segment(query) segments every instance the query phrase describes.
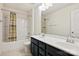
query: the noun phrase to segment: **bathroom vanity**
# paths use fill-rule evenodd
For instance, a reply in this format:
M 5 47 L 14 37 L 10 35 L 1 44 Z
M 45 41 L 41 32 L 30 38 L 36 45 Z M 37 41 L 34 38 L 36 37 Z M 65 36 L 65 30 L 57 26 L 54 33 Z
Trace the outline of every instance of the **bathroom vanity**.
M 37 56 L 71 56 L 73 55 L 68 53 L 66 52 L 65 52 L 62 50 L 50 45 L 38 40 L 35 38 L 31 37 L 31 49 L 32 55 Z
M 60 39 L 58 40 L 58 38 L 53 38 L 52 40 L 49 37 L 40 37 L 39 35 L 36 35 L 31 37 L 31 51 L 33 56 L 74 56 L 74 55 L 79 55 L 79 50 L 78 50 L 79 48 L 78 48 L 77 47 L 75 48 L 75 46 L 70 46 L 70 44 L 69 45 L 68 44 L 61 43 L 64 42 L 64 40 L 62 42 L 58 42 L 61 41 Z M 57 40 L 58 40 L 58 41 Z M 73 48 L 72 47 L 73 47 Z

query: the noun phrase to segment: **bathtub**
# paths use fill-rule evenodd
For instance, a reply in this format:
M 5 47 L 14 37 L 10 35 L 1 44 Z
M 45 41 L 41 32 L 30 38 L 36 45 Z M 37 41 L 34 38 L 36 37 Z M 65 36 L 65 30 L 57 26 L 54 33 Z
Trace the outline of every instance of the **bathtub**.
M 12 51 L 12 50 L 19 50 L 25 48 L 25 45 L 28 46 L 30 45 L 30 43 L 27 43 L 31 41 L 28 41 L 28 40 L 26 41 L 26 40 L 18 40 L 18 41 L 14 41 L 14 42 L 0 42 L 0 53 L 4 51 Z M 25 44 L 26 43 L 26 44 Z

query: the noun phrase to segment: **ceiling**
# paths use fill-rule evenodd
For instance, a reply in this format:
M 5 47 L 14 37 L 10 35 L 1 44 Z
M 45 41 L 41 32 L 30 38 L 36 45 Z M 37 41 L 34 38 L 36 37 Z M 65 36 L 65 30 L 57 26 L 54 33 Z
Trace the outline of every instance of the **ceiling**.
M 39 3 L 4 3 L 4 7 L 11 8 L 11 9 L 15 9 L 24 11 L 28 11 L 35 7 L 35 6 L 39 6 L 41 4 Z M 45 11 L 42 12 L 43 15 L 53 12 L 61 8 L 65 7 L 69 5 L 71 5 L 71 3 L 53 3 L 53 6 L 49 8 Z
M 71 3 L 54 3 L 52 7 L 48 8 L 47 10 L 42 12 L 43 15 L 45 15 L 49 13 L 53 12 L 60 9 L 69 5 L 71 5 Z
M 4 7 L 6 7 L 19 10 L 26 11 L 30 10 L 34 7 L 38 5 L 39 4 L 29 3 L 4 3 Z

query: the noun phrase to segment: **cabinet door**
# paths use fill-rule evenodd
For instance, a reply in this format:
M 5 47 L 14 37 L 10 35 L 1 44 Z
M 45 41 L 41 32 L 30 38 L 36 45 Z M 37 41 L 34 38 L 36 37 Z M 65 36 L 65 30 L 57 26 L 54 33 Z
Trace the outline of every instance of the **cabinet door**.
M 52 56 L 54 55 L 47 53 L 49 52 L 46 52 L 46 56 Z
M 38 56 L 38 46 L 34 45 L 36 44 L 31 43 L 32 55 L 37 56 Z
M 52 56 L 74 56 L 70 54 L 59 49 L 49 45 L 46 45 L 46 55 L 49 56 L 49 55 Z
M 44 50 L 40 48 L 39 49 L 39 54 L 42 54 L 40 55 L 45 56 L 45 50 Z
M 43 56 L 43 55 L 39 53 L 39 56 Z
M 45 50 L 45 43 L 44 43 L 40 41 L 39 42 L 39 47 Z
M 31 42 L 37 45 L 38 45 L 38 41 L 39 42 L 37 39 L 33 38 L 31 38 Z
M 60 56 L 74 56 L 70 54 L 63 51 L 57 51 L 57 54 Z
M 55 53 L 59 50 L 49 45 L 46 45 L 46 53 L 48 53 L 53 56 L 57 56 L 59 54 Z

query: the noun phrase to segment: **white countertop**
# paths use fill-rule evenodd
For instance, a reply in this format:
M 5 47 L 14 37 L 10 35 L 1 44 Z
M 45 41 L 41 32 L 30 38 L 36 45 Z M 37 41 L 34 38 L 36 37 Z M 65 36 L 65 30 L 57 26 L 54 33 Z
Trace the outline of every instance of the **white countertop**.
M 32 37 L 36 38 L 36 39 L 46 43 L 50 45 L 60 49 L 74 55 L 79 55 L 79 42 L 77 43 L 78 42 L 72 43 L 66 42 L 66 40 L 67 38 L 62 36 L 50 35 L 46 35 L 43 37 L 40 35 L 33 35 Z

